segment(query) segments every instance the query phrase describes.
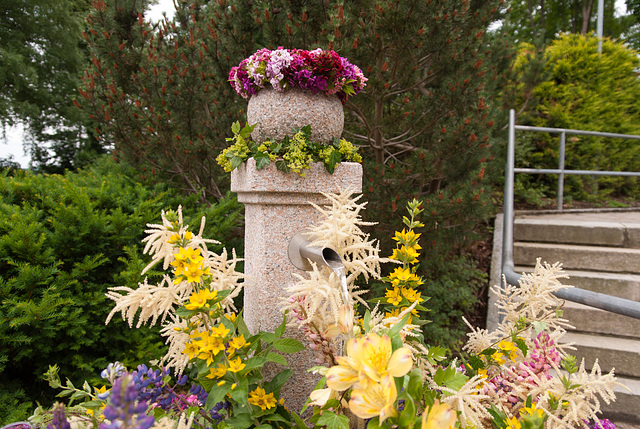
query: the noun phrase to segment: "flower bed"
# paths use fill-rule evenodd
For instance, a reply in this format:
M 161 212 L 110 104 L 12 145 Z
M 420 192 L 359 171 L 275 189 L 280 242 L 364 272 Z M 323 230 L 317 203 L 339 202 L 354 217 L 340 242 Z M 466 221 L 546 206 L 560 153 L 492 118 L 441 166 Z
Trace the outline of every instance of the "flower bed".
M 170 370 L 141 367 L 130 373 L 116 363 L 101 374 L 111 388 L 62 386 L 54 368 L 47 374 L 52 386 L 64 389 L 61 394 L 83 402 L 66 411 L 78 425 L 106 428 L 119 427 L 224 427 L 245 428 L 260 427 L 305 428 L 308 423 L 316 427 L 349 428 L 349 413 L 367 421 L 367 427 L 484 428 L 611 427 L 611 422 L 598 420 L 599 400 L 614 401 L 614 374 L 601 374 L 597 366 L 589 373 L 559 344 L 568 322 L 560 317 L 561 303 L 552 293 L 562 287 L 560 265 L 538 264 L 534 272 L 523 276 L 519 286 L 494 289 L 505 317 L 495 332 L 474 328 L 461 352 L 463 359 L 447 359 L 443 350 L 423 343 L 420 329 L 429 329 L 422 317 L 428 299 L 419 292 L 424 280 L 415 274 L 420 250 L 420 203 L 413 200 L 404 219 L 405 229 L 394 234 L 397 246 L 390 258 L 379 257 L 376 242 L 361 230 L 363 205 L 348 193 L 328 196 L 331 203 L 322 209 L 322 220 L 310 230 L 318 246 L 335 248 L 345 263 L 349 296 L 345 302 L 336 275 L 316 268 L 289 289 L 281 304 L 286 319 L 274 333 L 260 332 L 251 336 L 231 300 L 240 291 L 242 275 L 234 270 L 237 259 L 224 250 L 220 255 L 207 250 L 210 241 L 183 224 L 180 211 L 163 213 L 163 224 L 149 226 L 145 249 L 153 258 L 146 270 L 157 264 L 169 271 L 157 286 L 143 282 L 138 289 L 116 288 L 107 294 L 116 304 L 110 316 L 120 313 L 131 325 L 161 322 L 169 348 L 163 364 L 174 369 L 178 379 L 171 381 Z M 285 369 L 269 381 L 261 375 L 267 361 L 287 365 L 286 355 L 306 347 L 316 352 L 319 365 L 310 369 L 324 376 L 310 396 L 311 417 L 304 423 L 295 411 L 287 409 L 279 396 L 290 371 Z M 366 303 L 359 285 L 376 279 L 389 284 L 385 296 Z M 42 410 L 32 422 L 35 427 L 62 420 L 63 407 L 57 404 L 51 412 Z M 299 327 L 305 335 L 306 345 L 283 336 L 286 323 Z M 380 263 L 398 263 L 389 276 L 380 278 Z

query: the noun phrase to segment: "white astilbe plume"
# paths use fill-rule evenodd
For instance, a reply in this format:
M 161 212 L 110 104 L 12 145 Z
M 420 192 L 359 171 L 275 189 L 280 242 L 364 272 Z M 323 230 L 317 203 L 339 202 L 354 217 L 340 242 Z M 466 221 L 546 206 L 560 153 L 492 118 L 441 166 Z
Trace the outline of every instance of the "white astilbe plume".
M 354 190 L 346 190 L 338 194 L 322 193 L 329 200 L 329 205 L 322 207 L 312 204 L 320 213 L 320 220 L 308 229 L 308 235 L 312 241 L 311 245 L 316 246 L 333 248 L 342 258 L 347 276 L 347 282 L 351 292 L 355 279 L 362 274 L 367 282 L 371 278 L 380 279 L 380 262 L 384 261 L 379 257 L 379 246 L 376 240 L 369 239 L 369 235 L 363 232 L 359 226 L 373 226 L 376 222 L 366 222 L 361 219 L 360 213 L 365 207 L 367 203 L 357 203 L 362 195 L 353 197 Z
M 239 261 L 234 250 L 230 258 L 225 248 L 220 254 L 209 251 L 206 244 L 219 242 L 201 237 L 206 223 L 203 216 L 198 234 L 191 233 L 183 223 L 181 206 L 176 212 L 162 212 L 162 224 L 148 224 L 147 237 L 142 241 L 147 243 L 143 252 L 151 254 L 152 261 L 143 271 L 143 273 L 162 260 L 164 270 L 168 268 L 175 259 L 174 255 L 181 252 L 181 247 L 188 247 L 192 249 L 199 249 L 202 257 L 202 276 L 198 278 L 197 283 L 188 281 L 184 275 L 177 276 L 177 280 L 165 274 L 158 285 L 149 284 L 147 278 L 135 289 L 124 286 L 110 288 L 106 296 L 116 303 L 106 319 L 107 324 L 117 312 L 121 313 L 123 318 L 131 327 L 138 316 L 137 328 L 148 322 L 153 326 L 159 321 L 164 325 L 161 332 L 170 348 L 164 359 L 169 367 L 175 367 L 180 373 L 189 361 L 188 356 L 182 353 L 189 339 L 186 321 L 175 315 L 175 310 L 185 303 L 196 289 L 208 288 L 212 291 L 231 291 L 220 303 L 224 312 L 235 310 L 233 299 L 241 292 L 243 275 L 234 269 Z M 192 320 L 195 325 L 202 322 L 198 320 Z
M 168 219 L 168 213 L 163 210 L 161 213 L 162 224 L 146 224 L 150 229 L 144 230 L 148 235 L 141 241 L 147 243 L 143 250 L 143 254 L 150 254 L 152 257 L 152 262 L 143 269 L 142 274 L 155 265 L 161 260 L 163 260 L 163 270 L 167 270 L 170 264 L 174 259 L 174 253 L 176 253 L 175 245 L 170 242 L 173 235 L 178 234 L 183 238 L 190 225 L 183 225 L 182 207 L 179 206 L 177 212 L 178 220 L 173 222 Z M 202 250 L 206 250 L 206 243 L 219 244 L 216 240 L 202 238 L 205 222 L 204 216 L 201 221 L 200 229 L 198 234 L 193 236 L 190 242 L 190 247 L 196 248 L 200 247 Z
M 489 396 L 480 393 L 478 389 L 484 382 L 484 378 L 477 375 L 466 382 L 459 390 L 451 389 L 445 386 L 439 386 L 434 384 L 433 388 L 441 390 L 450 394 L 442 397 L 442 402 L 448 404 L 455 410 L 461 412 L 459 417 L 462 427 L 483 427 L 482 420 L 492 417 L 487 410 L 485 401 Z
M 177 374 L 182 374 L 189 362 L 189 356 L 183 352 L 190 340 L 188 322 L 184 319 L 178 317 L 172 314 L 171 317 L 171 322 L 165 324 L 161 330 L 161 335 L 166 338 L 166 343 L 168 346 L 168 350 L 163 359 L 163 361 L 167 366 L 175 368 Z
M 577 371 L 570 375 L 570 389 L 566 387 L 560 378 L 554 377 L 529 391 L 533 397 L 539 397 L 538 403 L 546 407 L 550 399 L 550 395 L 561 400 L 563 404 L 561 412 L 547 413 L 550 417 L 549 427 L 563 428 L 568 427 L 581 427 L 583 422 L 590 419 L 598 420 L 597 414 L 600 409 L 600 398 L 608 404 L 616 399 L 614 388 L 623 385 L 615 380 L 614 369 L 602 376 L 600 367 L 596 359 L 590 372 L 585 370 L 584 358 Z
M 405 316 L 411 313 L 411 312 L 420 302 L 416 301 L 408 307 L 404 309 L 396 316 L 387 316 L 384 312 L 380 311 L 379 305 L 376 305 L 371 312 L 370 331 L 375 333 L 382 334 L 389 330 L 390 327 L 400 323 Z M 401 336 L 404 338 L 419 336 L 420 330 L 420 326 L 409 323 L 406 323 L 400 331 Z M 410 341 L 405 341 L 404 346 L 408 348 L 413 352 L 418 351 L 412 346 Z
M 140 311 L 136 328 L 138 328 L 150 320 L 150 325 L 154 326 L 160 317 L 161 322 L 191 294 L 192 288 L 190 284 L 185 281 L 175 285 L 169 276 L 164 275 L 159 285 L 149 285 L 146 277 L 136 290 L 125 286 L 111 287 L 105 296 L 116 303 L 107 317 L 105 324 L 108 324 L 116 313 L 121 312 L 123 320 L 127 321 L 131 328 L 139 309 Z
M 568 321 L 558 316 L 558 311 L 564 303 L 552 293 L 564 288 L 573 287 L 561 284 L 560 279 L 569 277 L 562 272 L 561 263 L 550 264 L 544 263 L 538 258 L 534 271 L 530 273 L 524 273 L 516 286 L 508 284 L 505 279 L 502 288 L 492 286 L 491 291 L 498 296 L 497 306 L 504 319 L 493 333 L 483 329 L 475 329 L 468 324 L 473 330 L 468 334 L 468 340 L 463 349 L 470 353 L 477 353 L 504 338 L 509 338 L 515 327 L 523 320 L 528 324 L 528 328 L 521 335 L 527 342 L 527 346 L 531 346 L 534 337 L 533 333 L 536 327 L 543 326 L 562 354 L 563 347 L 558 344 L 558 339 L 566 332 L 566 328 L 572 328 Z
M 312 324 L 321 332 L 325 331 L 329 326 L 337 321 L 339 317 L 339 308 L 342 304 L 342 300 L 338 277 L 333 273 L 328 277 L 318 270 L 317 265 L 312 263 L 313 270 L 309 272 L 308 279 L 296 273 L 292 274 L 299 280 L 286 290 L 290 297 L 283 301 L 281 309 L 283 312 L 287 310 L 292 310 L 306 318 L 299 320 L 291 320 L 291 324 L 295 325 L 302 324 L 307 325 Z M 302 304 L 305 308 L 299 308 Z

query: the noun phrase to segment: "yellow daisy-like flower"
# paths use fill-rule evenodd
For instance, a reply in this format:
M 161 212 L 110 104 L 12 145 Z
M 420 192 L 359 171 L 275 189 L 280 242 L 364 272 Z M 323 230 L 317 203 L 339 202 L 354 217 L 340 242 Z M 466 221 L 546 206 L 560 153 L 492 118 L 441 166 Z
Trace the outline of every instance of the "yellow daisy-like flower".
M 223 338 L 225 338 L 230 332 L 231 331 L 222 324 L 218 324 L 220 325 L 211 328 L 210 331 L 210 335 L 214 337 Z
M 416 278 L 414 274 L 412 274 L 409 268 L 398 267 L 389 275 L 389 279 L 391 280 L 394 287 L 399 285 L 401 283 L 405 283 Z
M 521 424 L 517 419 L 515 416 L 510 419 L 504 420 L 504 422 L 507 426 L 505 427 L 508 429 L 521 429 Z
M 277 402 L 272 392 L 267 394 L 265 390 L 259 386 L 256 389 L 249 393 L 249 397 L 248 402 L 253 405 L 260 407 L 262 411 L 263 410 L 270 409 L 276 406 Z
M 189 299 L 189 303 L 184 305 L 187 310 L 195 310 L 203 307 L 207 305 L 207 301 L 211 300 L 216 298 L 218 292 L 214 291 L 213 292 L 208 289 L 203 289 L 191 295 Z
M 408 301 L 412 303 L 416 301 L 422 302 L 421 301 L 421 292 L 418 292 L 414 289 L 410 287 L 403 287 L 401 290 L 402 296 L 404 296 Z M 422 285 L 422 282 L 418 283 Z
M 399 305 L 402 300 L 402 295 L 399 288 L 395 287 L 391 290 L 387 289 L 386 292 L 385 297 L 387 298 L 387 302 L 391 304 L 396 306 Z
M 226 318 L 230 321 L 234 323 L 237 318 L 237 314 L 235 313 L 225 313 L 224 316 Z
M 237 358 L 229 361 L 229 365 L 228 370 L 231 372 L 238 372 L 245 368 L 246 366 L 239 357 Z
M 417 234 L 411 229 L 406 233 L 404 228 L 400 233 L 396 231 L 393 240 L 399 242 L 399 244 L 404 245 L 408 247 L 414 247 L 418 250 L 422 248 L 417 244 L 419 238 L 422 234 Z
M 503 339 L 497 345 L 499 349 L 509 356 L 509 359 L 513 361 L 516 359 L 517 355 L 517 351 L 518 349 L 515 343 L 511 341 L 504 339 Z
M 411 264 L 417 261 L 419 254 L 418 249 L 419 245 L 415 245 L 417 246 L 411 247 L 401 246 L 401 248 L 397 248 L 393 250 L 393 253 L 390 259 L 397 260 L 402 262 Z
M 540 409 L 537 408 L 535 403 L 530 407 L 523 407 L 519 410 L 521 417 L 532 416 L 538 417 L 539 418 L 543 418 L 544 416 L 544 410 Z
M 209 374 L 205 376 L 211 379 L 224 377 L 223 376 L 227 373 L 227 368 L 224 363 L 220 363 L 217 367 L 208 369 L 210 370 Z
M 188 355 L 188 356 L 190 360 L 194 358 L 195 356 L 199 354 L 199 346 L 193 343 L 194 342 L 188 342 L 190 343 L 186 343 L 185 349 L 181 352 L 184 354 Z
M 244 347 L 250 343 L 247 343 L 243 335 L 238 336 L 240 337 L 235 337 L 230 340 L 228 344 L 228 345 L 230 349 L 230 353 L 232 353 Z

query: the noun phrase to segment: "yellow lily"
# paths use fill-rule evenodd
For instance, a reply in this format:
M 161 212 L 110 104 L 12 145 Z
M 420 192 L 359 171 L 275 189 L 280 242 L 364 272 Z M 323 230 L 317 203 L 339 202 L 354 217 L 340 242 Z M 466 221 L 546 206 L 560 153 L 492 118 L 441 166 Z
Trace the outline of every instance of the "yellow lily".
M 422 429 L 447 429 L 454 428 L 457 420 L 457 413 L 447 404 L 441 404 L 437 399 L 434 404 L 434 405 L 424 411 L 422 415 Z
M 363 419 L 379 417 L 379 424 L 383 423 L 387 418 L 397 416 L 398 412 L 394 405 L 397 398 L 397 391 L 394 379 L 390 374 L 380 380 L 380 383 L 371 383 L 365 388 L 353 390 L 351 396 L 349 403 L 349 408 L 353 414 Z
M 382 378 L 388 374 L 394 377 L 400 377 L 405 375 L 411 370 L 413 363 L 411 353 L 407 348 L 403 347 L 396 350 L 392 351 L 391 339 L 387 336 L 380 336 L 374 333 L 370 333 L 365 338 L 365 342 L 361 348 L 361 352 L 357 357 L 366 376 L 375 381 L 380 382 Z

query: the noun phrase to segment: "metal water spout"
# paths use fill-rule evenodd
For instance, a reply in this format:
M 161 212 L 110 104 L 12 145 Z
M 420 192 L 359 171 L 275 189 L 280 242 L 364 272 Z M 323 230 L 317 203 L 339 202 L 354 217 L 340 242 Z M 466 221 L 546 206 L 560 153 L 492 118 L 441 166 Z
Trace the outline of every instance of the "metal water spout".
M 308 238 L 308 233 L 304 231 L 297 233 L 291 240 L 288 247 L 288 254 L 290 262 L 297 268 L 306 271 L 310 271 L 313 269 L 312 262 L 319 267 L 327 267 L 334 272 L 340 281 L 342 298 L 345 305 L 350 303 L 346 279 L 345 267 L 341 257 L 334 249 L 327 247 L 312 246 Z

